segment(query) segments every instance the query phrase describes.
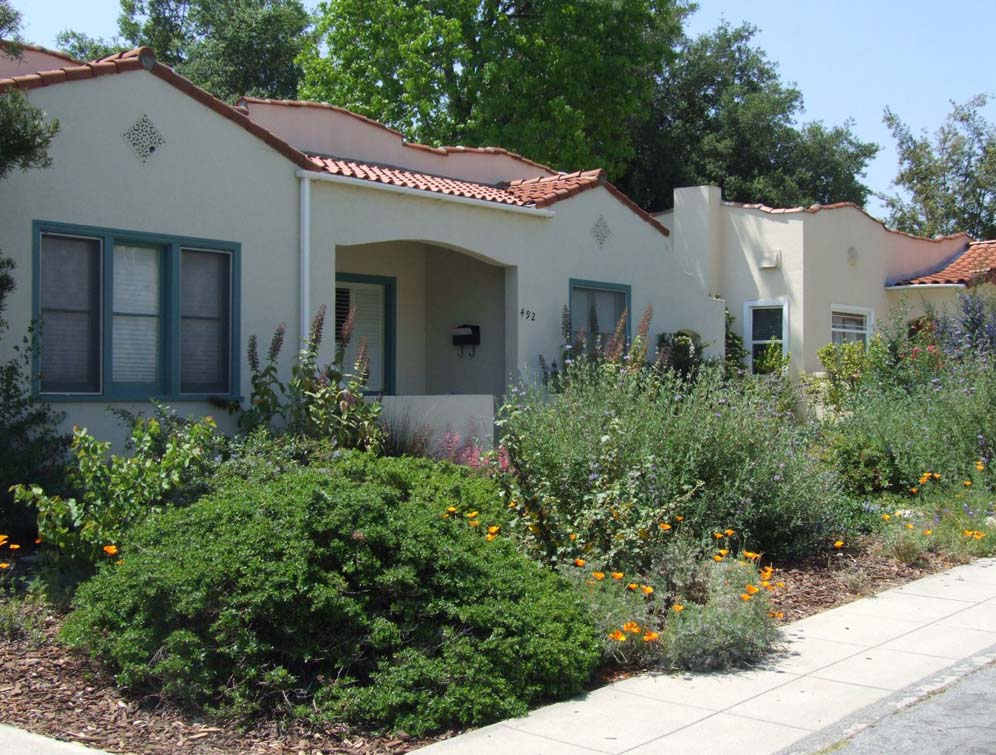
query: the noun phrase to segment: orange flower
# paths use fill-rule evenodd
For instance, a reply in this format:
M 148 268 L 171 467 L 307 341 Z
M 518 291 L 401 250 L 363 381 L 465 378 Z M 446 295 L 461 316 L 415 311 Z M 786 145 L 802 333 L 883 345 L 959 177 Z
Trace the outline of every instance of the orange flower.
M 928 536 L 932 535 L 932 530 L 931 529 L 927 529 L 923 530 L 923 536 Z
M 650 595 L 654 593 L 654 589 L 653 587 L 648 585 L 644 585 L 641 589 L 644 594 L 649 596 Z
M 684 521 L 684 517 L 682 516 L 675 516 L 675 520 L 678 522 L 682 522 Z
M 0 569 L 7 570 L 10 566 L 10 564 L 6 562 L 0 562 Z
M 595 571 L 597 572 L 593 572 L 592 576 L 593 576 L 595 580 L 601 581 L 605 578 L 605 573 L 600 571 Z
M 571 541 L 575 541 L 577 539 L 577 535 L 576 534 L 572 532 L 568 536 Z
M 485 537 L 486 541 L 490 542 L 496 539 L 497 537 L 498 536 L 492 533 L 488 533 Z
M 833 545 L 834 548 L 839 550 L 839 549 L 843 548 L 845 544 L 843 540 L 837 540 Z
M 735 530 L 729 528 L 724 531 L 726 535 L 731 537 L 735 534 Z
M 456 507 L 450 506 L 451 507 L 447 507 L 446 511 L 451 514 L 457 512 L 457 511 Z
M 488 533 L 494 535 L 498 534 L 500 531 L 501 527 L 496 525 L 493 525 L 488 527 Z
M 113 545 L 105 545 L 102 550 L 109 556 L 113 556 L 117 554 L 118 550 L 117 546 Z
M 719 555 L 720 555 L 724 557 L 728 555 L 729 551 L 728 549 L 721 549 L 718 551 Z
M 777 619 L 784 619 L 784 612 L 780 611 L 769 611 L 769 617 Z
M 466 517 L 470 519 L 476 518 L 478 516 L 478 512 L 476 510 L 470 512 L 466 514 Z
M 654 631 L 647 631 L 643 636 L 643 640 L 646 642 L 653 642 L 659 640 L 659 633 Z
M 11 544 L 10 543 L 9 548 L 11 551 L 15 551 L 21 549 L 21 546 L 18 544 Z
M 478 527 L 480 524 L 479 520 L 473 519 L 468 522 L 468 524 L 472 527 Z
M 510 509 L 514 509 L 517 507 L 517 503 L 515 500 L 511 500 L 508 505 L 509 510 Z
M 745 559 L 751 560 L 755 560 L 759 558 L 761 554 L 759 553 L 748 551 L 743 551 L 742 555 L 743 555 Z
M 963 486 L 967 488 L 972 486 L 972 482 L 970 480 L 966 480 L 964 481 L 963 482 Z
M 910 488 L 910 493 L 915 495 L 916 494 L 918 493 L 918 489 L 917 487 L 914 487 Z
M 890 514 L 885 513 L 887 514 L 882 514 L 881 517 L 883 521 L 889 521 L 891 518 Z
M 663 531 L 667 531 L 672 529 L 671 525 L 667 523 L 661 523 L 658 525 L 659 529 Z
M 622 628 L 624 632 L 631 633 L 639 633 L 641 630 L 640 626 L 634 621 L 629 621 L 624 624 Z
M 617 581 L 621 580 L 623 578 L 624 574 L 623 572 L 612 572 L 611 575 L 612 578 Z
M 759 592 L 759 588 L 751 584 L 745 585 L 745 592 L 750 595 L 753 595 Z
M 43 541 L 41 537 L 39 537 L 34 540 L 34 544 L 36 544 L 37 545 L 42 543 Z
M 586 562 L 585 559 L 577 558 L 573 562 L 575 566 L 580 568 L 581 567 L 585 566 Z
M 677 613 L 679 613 L 684 610 L 685 606 L 684 605 L 679 603 L 676 603 L 672 605 L 672 610 Z
M 724 537 L 723 533 L 719 532 L 714 532 L 712 536 L 716 539 L 721 539 Z
M 783 588 L 785 587 L 785 583 L 782 581 L 780 581 L 775 583 L 776 585 L 776 587 Z
M 942 479 L 941 478 L 941 475 L 938 473 L 932 473 L 932 475 L 933 479 L 938 480 Z
M 739 596 L 741 600 L 745 602 L 749 602 L 752 598 L 751 594 L 744 593 Z
M 723 557 L 722 556 L 717 554 L 712 557 L 713 560 L 718 563 L 719 562 L 723 561 Z
M 626 639 L 626 635 L 622 631 L 617 629 L 609 634 L 610 639 L 617 641 L 623 641 Z
M 633 582 L 626 584 L 626 588 L 631 591 L 635 591 L 639 587 L 638 583 Z
M 914 526 L 913 524 L 908 522 L 908 523 L 905 524 L 905 528 L 909 530 L 911 530 L 915 527 Z

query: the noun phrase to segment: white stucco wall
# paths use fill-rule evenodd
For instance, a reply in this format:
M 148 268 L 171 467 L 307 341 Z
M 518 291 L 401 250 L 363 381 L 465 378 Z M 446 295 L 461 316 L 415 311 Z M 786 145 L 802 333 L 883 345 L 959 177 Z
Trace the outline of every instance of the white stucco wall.
M 855 208 L 840 208 L 806 215 L 805 226 L 805 277 L 809 286 L 806 292 L 806 318 L 804 368 L 808 373 L 824 369 L 815 353 L 831 340 L 831 311 L 835 305 L 851 305 L 874 310 L 876 323 L 887 323 L 894 307 L 901 304 L 907 311 L 907 320 L 923 314 L 928 303 L 935 307 L 949 307 L 957 298 L 958 289 L 943 288 L 887 292 L 886 281 L 936 269 L 968 243 L 962 238 L 933 240 L 916 238 L 888 231 L 880 224 Z
M 31 100 L 62 125 L 51 147 L 52 168 L 13 173 L 0 183 L 0 248 L 16 261 L 18 286 L 9 303 L 8 316 L 12 327 L 2 346 L 8 350 L 28 326 L 32 315 L 32 220 L 38 220 L 241 243 L 241 342 L 236 345 L 242 367 L 241 393 L 248 396 L 248 379 L 244 356 L 247 337 L 256 332 L 265 345 L 279 321 L 288 323 L 286 356 L 297 350 L 298 232 L 298 185 L 292 164 L 254 136 L 143 70 L 31 90 Z M 106 411 L 107 400 L 59 402 L 67 414 L 66 424 L 85 425 L 102 438 L 118 438 L 121 434 L 113 417 Z M 139 161 L 122 134 L 146 113 L 167 142 L 146 164 Z M 202 402 L 175 401 L 173 406 L 183 414 L 213 414 L 223 426 L 232 427 L 232 421 L 223 410 Z M 148 404 L 132 404 L 130 408 L 147 408 Z
M 486 153 L 449 148 L 442 150 L 407 144 L 399 132 L 343 111 L 313 103 L 305 106 L 299 106 L 244 100 L 251 119 L 292 145 L 304 151 L 392 166 L 490 184 L 517 179 L 555 174 L 526 160 L 519 159 L 502 151 Z
M 482 394 L 501 395 L 505 392 L 507 372 L 505 365 L 505 269 L 447 249 L 432 246 L 427 253 L 426 346 L 427 392 L 431 394 Z M 452 329 L 463 324 L 478 325 L 481 330 L 481 344 L 475 348 L 465 347 L 461 358 L 460 350 L 452 345 Z
M 657 216 L 673 225 L 676 255 L 710 289 L 714 288 L 722 295 L 735 319 L 734 331 L 747 340 L 744 305 L 752 301 L 786 302 L 788 311 L 789 349 L 793 374 L 823 370 L 816 353 L 831 340 L 831 313 L 835 306 L 871 309 L 876 325 L 885 321 L 897 305 L 906 308 L 908 319 L 921 315 L 927 307 L 944 308 L 956 301 L 958 289 L 934 287 L 901 291 L 887 291 L 887 282 L 916 276 L 945 264 L 965 247 L 967 238 L 921 239 L 886 230 L 883 225 L 856 208 L 844 207 L 811 212 L 776 212 L 722 203 L 716 187 L 692 187 L 675 190 L 675 210 Z
M 538 356 L 560 360 L 561 309 L 568 301 L 569 280 L 575 278 L 632 286 L 633 313 L 637 320 L 648 303 L 655 307 L 651 333 L 689 329 L 699 333 L 713 354 L 723 353 L 723 302 L 709 297 L 697 279 L 684 271 L 674 258 L 669 240 L 602 188 L 593 189 L 553 206 L 554 217 L 530 216 L 489 208 L 450 203 L 431 196 L 402 195 L 354 186 L 315 181 L 312 191 L 311 299 L 313 307 L 331 302 L 333 269 L 345 269 L 334 261 L 334 249 L 364 243 L 412 241 L 446 247 L 515 271 L 506 281 L 506 340 L 516 344 L 505 360 L 505 369 L 534 381 L 539 375 Z M 590 230 L 601 215 L 613 231 L 603 248 L 599 247 Z M 520 310 L 534 311 L 536 319 L 520 317 Z

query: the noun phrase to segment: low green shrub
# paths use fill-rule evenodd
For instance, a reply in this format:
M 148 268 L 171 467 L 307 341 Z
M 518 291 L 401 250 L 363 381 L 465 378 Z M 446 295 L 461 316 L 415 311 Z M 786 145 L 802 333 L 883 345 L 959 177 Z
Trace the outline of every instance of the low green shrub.
M 68 484 L 74 495 L 67 497 L 49 494 L 39 484 L 19 485 L 14 488 L 15 500 L 38 509 L 38 532 L 44 542 L 58 549 L 59 554 L 83 570 L 116 553 L 117 545 L 129 529 L 150 513 L 172 502 L 185 502 L 202 491 L 207 469 L 220 442 L 212 418 L 191 422 L 177 419 L 161 408 L 158 416 L 134 417 L 127 455 L 109 455 L 111 443 L 96 440 L 85 428 L 74 428 L 71 450 L 73 462 L 67 473 Z
M 573 694 L 588 677 L 599 657 L 599 645 L 585 607 L 556 575 L 520 555 L 495 518 L 500 511 L 493 483 L 455 467 L 420 460 L 376 459 L 370 455 L 344 454 L 327 465 L 290 469 L 270 479 L 244 468 L 223 470 L 219 489 L 188 508 L 155 513 L 124 537 L 121 564 L 107 564 L 79 592 L 63 636 L 112 665 L 122 685 L 154 690 L 167 697 L 227 715 L 245 715 L 278 708 L 375 729 L 402 729 L 416 735 L 451 727 L 466 727 L 524 713 L 531 702 Z
M 695 381 L 685 381 L 671 371 L 632 368 L 610 363 L 594 365 L 583 363 L 567 368 L 560 393 L 550 397 L 538 391 L 520 390 L 511 393 L 502 409 L 500 422 L 513 473 L 501 476 L 524 538 L 538 557 L 557 564 L 578 557 L 602 559 L 627 570 L 649 570 L 662 524 L 681 514 L 699 535 L 731 527 L 736 530 L 737 546 L 765 552 L 772 559 L 812 553 L 849 528 L 853 505 L 843 494 L 838 478 L 810 453 L 813 435 L 783 407 L 786 382 L 770 378 L 725 382 L 719 367 L 703 367 Z

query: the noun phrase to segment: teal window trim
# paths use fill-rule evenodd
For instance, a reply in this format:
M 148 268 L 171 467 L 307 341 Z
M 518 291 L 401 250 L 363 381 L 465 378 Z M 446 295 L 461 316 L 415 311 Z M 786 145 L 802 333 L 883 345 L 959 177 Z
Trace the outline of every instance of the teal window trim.
M 382 285 L 385 290 L 384 338 L 385 350 L 384 360 L 385 366 L 384 386 L 383 395 L 394 395 L 396 387 L 396 277 L 338 272 L 335 275 L 335 283 L 362 283 Z M 335 308 L 333 305 L 333 323 Z M 371 391 L 367 394 L 376 394 Z
M 37 333 L 32 356 L 32 386 L 34 394 L 45 401 L 143 401 L 154 398 L 169 401 L 204 401 L 213 400 L 234 401 L 240 399 L 241 373 L 239 360 L 241 345 L 241 243 L 235 242 L 39 220 L 32 220 L 32 313 L 35 324 L 41 321 L 41 244 L 44 233 L 98 239 L 101 245 L 101 310 L 100 327 L 101 369 L 99 393 L 42 393 L 40 381 L 40 353 L 44 332 Z M 180 262 L 183 249 L 229 254 L 229 391 L 225 393 L 181 393 L 180 388 Z M 113 338 L 109 337 L 113 316 L 113 256 L 115 243 L 158 247 L 161 251 L 160 310 L 160 351 L 159 378 L 156 383 L 112 383 Z
M 625 306 L 627 315 L 625 324 L 627 342 L 631 342 L 631 327 L 633 318 L 631 286 L 627 284 L 621 284 L 598 281 L 570 278 L 569 283 L 568 300 L 569 316 L 573 319 L 573 312 L 570 308 L 571 296 L 575 288 L 602 290 L 614 292 L 623 292 L 625 296 Z M 615 328 L 616 322 L 611 327 Z

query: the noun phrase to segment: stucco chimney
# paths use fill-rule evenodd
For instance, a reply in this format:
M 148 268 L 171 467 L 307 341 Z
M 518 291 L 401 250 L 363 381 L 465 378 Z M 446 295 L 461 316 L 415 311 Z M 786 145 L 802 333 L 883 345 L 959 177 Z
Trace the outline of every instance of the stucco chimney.
M 677 259 L 687 271 L 699 277 L 707 292 L 719 294 L 721 286 L 721 245 L 722 223 L 721 212 L 722 196 L 720 187 L 709 185 L 677 188 L 674 193 L 674 210 L 671 224 L 673 249 Z

